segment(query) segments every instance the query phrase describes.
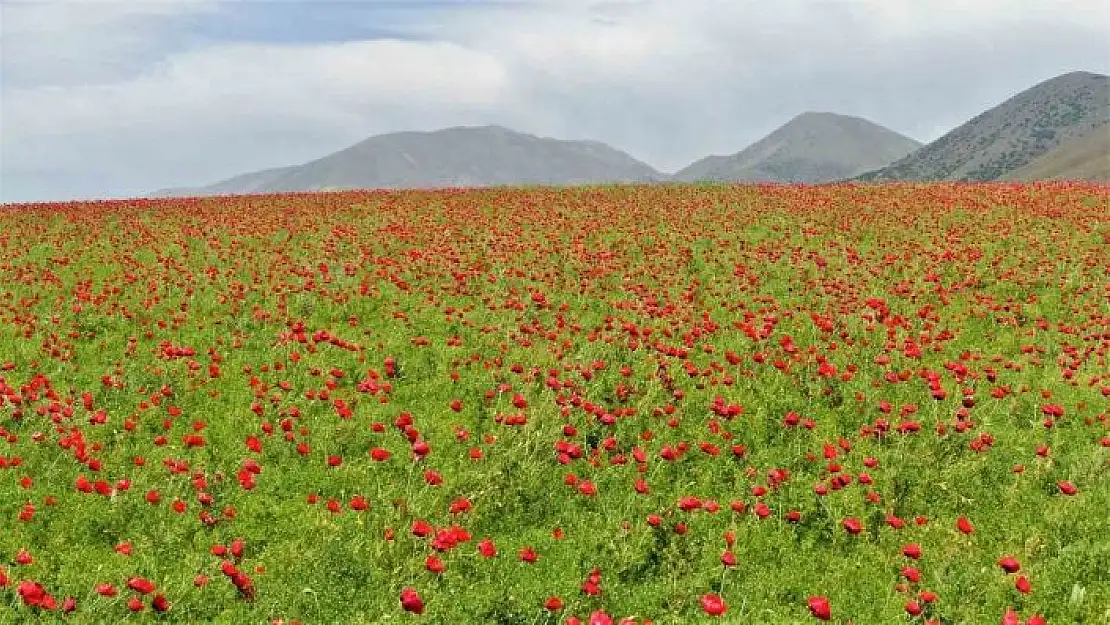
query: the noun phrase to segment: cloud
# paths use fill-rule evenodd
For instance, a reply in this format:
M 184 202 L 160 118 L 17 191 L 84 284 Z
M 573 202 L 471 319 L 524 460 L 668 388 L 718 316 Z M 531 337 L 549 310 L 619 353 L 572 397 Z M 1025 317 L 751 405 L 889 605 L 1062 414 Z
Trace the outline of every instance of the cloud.
M 667 171 L 708 153 L 733 153 L 804 110 L 829 110 L 863 116 L 925 141 L 1036 82 L 1075 68 L 1106 72 L 1110 64 L 1104 30 L 1110 10 L 1098 1 L 989 0 L 963 3 L 861 0 L 850 2 L 581 1 L 538 2 L 298 3 L 281 4 L 286 18 L 328 11 L 330 18 L 301 31 L 266 26 L 280 20 L 252 19 L 277 5 L 238 0 L 233 4 L 204 0 L 58 3 L 42 0 L 3 6 L 4 51 L 0 133 L 0 198 L 6 200 L 140 194 L 160 187 L 201 184 L 259 168 L 304 162 L 381 132 L 494 122 L 541 135 L 603 140 Z M 233 9 L 237 22 L 259 24 L 240 41 L 223 25 Z M 365 24 L 365 28 L 337 29 L 339 23 Z
M 416 42 L 381 40 L 324 45 L 282 46 L 259 44 L 230 44 L 211 47 L 170 57 L 154 71 L 124 82 L 12 90 L 17 98 L 9 110 L 19 128 L 31 134 L 56 134 L 59 127 L 76 134 L 123 130 L 134 125 L 149 126 L 169 122 L 187 126 L 234 121 L 277 123 L 284 119 L 294 123 L 341 124 L 362 104 L 391 108 L 438 103 L 463 108 L 495 103 L 508 86 L 504 69 L 493 56 L 445 42 Z
M 3 54 L 0 58 L 4 88 L 66 84 L 87 84 L 112 81 L 139 73 L 176 46 L 183 45 L 189 21 L 198 16 L 215 12 L 218 6 L 215 0 L 124 0 L 112 1 L 84 0 L 5 0 L 0 6 L 0 24 L 3 34 Z

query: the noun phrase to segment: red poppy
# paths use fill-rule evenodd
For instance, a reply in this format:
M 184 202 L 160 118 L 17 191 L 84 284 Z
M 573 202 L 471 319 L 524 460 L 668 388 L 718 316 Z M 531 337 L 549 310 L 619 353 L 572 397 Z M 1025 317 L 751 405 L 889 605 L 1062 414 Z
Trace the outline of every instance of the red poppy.
M 964 516 L 962 516 L 957 519 L 957 529 L 962 533 L 966 535 L 970 535 L 974 532 L 974 528 L 969 519 Z
M 418 615 L 424 613 L 424 603 L 417 591 L 411 587 L 405 587 L 400 594 L 400 602 L 404 610 Z
M 700 601 L 703 610 L 708 614 L 712 616 L 719 616 L 726 613 L 727 607 L 724 601 L 720 596 L 713 593 L 708 593 L 701 596 Z
M 821 596 L 810 596 L 807 601 L 807 607 L 812 615 L 819 620 L 826 621 L 830 620 L 831 616 L 831 606 L 828 598 Z
M 862 523 L 858 518 L 852 517 L 848 517 L 842 520 L 842 526 L 846 532 L 852 535 L 857 535 L 862 531 L 863 527 Z

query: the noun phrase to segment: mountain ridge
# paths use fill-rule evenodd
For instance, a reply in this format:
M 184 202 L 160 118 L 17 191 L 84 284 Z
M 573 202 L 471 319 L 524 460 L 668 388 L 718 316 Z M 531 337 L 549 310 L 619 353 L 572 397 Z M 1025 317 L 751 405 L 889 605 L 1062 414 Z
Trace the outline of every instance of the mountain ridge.
M 1060 75 L 1033 85 L 974 117 L 932 142 L 889 165 L 861 175 L 857 179 L 864 181 L 924 181 L 931 180 L 984 181 L 998 179 L 1058 147 L 1063 143 L 1086 135 L 1103 125 L 1110 124 L 1110 77 L 1092 72 L 1077 71 Z
M 375 135 L 341 150 L 301 164 L 246 173 L 201 187 L 165 189 L 155 193 L 163 197 L 168 196 L 372 188 L 391 189 L 540 184 L 561 185 L 666 181 L 667 176 L 624 152 L 600 142 L 555 139 L 519 132 L 497 125 L 480 126 L 455 126 L 433 131 L 404 131 Z
M 740 151 L 730 155 L 712 155 L 694 162 L 674 174 L 673 178 L 680 181 L 712 180 L 717 181 L 758 181 L 815 183 L 828 182 L 853 176 L 894 161 L 922 145 L 917 141 L 860 117 L 821 111 L 808 111 L 797 115 L 767 135 Z
M 244 173 L 201 187 L 162 189 L 155 197 L 213 195 L 366 188 L 393 189 L 520 185 L 558 185 L 708 181 L 737 182 L 831 183 L 841 181 L 992 180 L 1018 176 L 1100 176 L 1099 164 L 1109 159 L 1099 141 L 1080 142 L 1083 137 L 1110 130 L 1110 78 L 1103 74 L 1079 71 L 1058 75 L 1019 92 L 926 145 L 861 117 L 821 111 L 805 111 L 735 154 L 704 156 L 672 174 L 664 173 L 618 149 L 598 141 L 557 139 L 520 132 L 498 125 L 456 126 L 430 131 L 409 130 L 372 136 L 338 151 L 304 163 Z M 1056 163 L 1040 168 L 1029 165 L 1043 158 Z M 1047 157 L 1069 144 L 1070 151 Z

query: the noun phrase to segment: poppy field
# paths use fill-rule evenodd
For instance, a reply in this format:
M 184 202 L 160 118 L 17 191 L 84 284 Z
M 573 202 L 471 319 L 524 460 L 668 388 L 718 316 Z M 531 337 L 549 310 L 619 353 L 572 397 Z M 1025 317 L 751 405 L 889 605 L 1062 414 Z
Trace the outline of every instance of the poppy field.
M 525 624 L 816 623 L 1110 623 L 1110 187 L 1078 184 L 936 185 L 873 186 L 650 186 L 357 192 L 0 206 L 0 623 L 427 623 Z

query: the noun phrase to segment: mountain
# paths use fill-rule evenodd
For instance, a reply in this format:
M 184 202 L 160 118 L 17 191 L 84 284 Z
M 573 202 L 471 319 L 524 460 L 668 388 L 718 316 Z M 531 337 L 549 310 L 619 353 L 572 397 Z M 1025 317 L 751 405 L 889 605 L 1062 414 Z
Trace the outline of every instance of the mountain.
M 892 164 L 859 177 L 866 181 L 917 180 L 950 180 L 983 181 L 996 179 L 1020 168 L 1069 141 L 1089 135 L 1096 129 L 1110 123 L 1110 79 L 1105 75 L 1086 72 L 1072 72 L 1040 83 L 1014 96 L 995 107 L 984 112 L 938 139 Z
M 921 146 L 919 142 L 861 118 L 824 112 L 806 112 L 794 118 L 756 143 L 731 156 L 709 156 L 690 165 L 675 174 L 674 178 L 684 181 L 708 180 L 730 181 L 826 182 L 851 177 L 893 162 Z
M 295 169 L 295 167 L 280 167 L 240 175 L 212 185 L 197 189 L 183 188 L 174 188 L 161 190 L 151 194 L 156 197 L 178 197 L 194 195 L 218 195 L 264 193 L 267 187 Z
M 1005 175 L 1004 180 L 1044 180 L 1048 179 L 1102 181 L 1110 182 L 1110 124 L 1105 124 L 1085 136 L 1067 141 L 1056 149 Z
M 206 187 L 162 190 L 154 195 L 163 196 L 243 194 L 329 189 L 379 188 L 421 188 L 541 184 L 565 185 L 610 182 L 641 182 L 663 180 L 668 177 L 625 153 L 597 141 L 571 141 L 537 137 L 496 126 L 455 127 L 429 132 L 399 132 L 374 136 L 343 150 L 304 164 L 244 174 Z

